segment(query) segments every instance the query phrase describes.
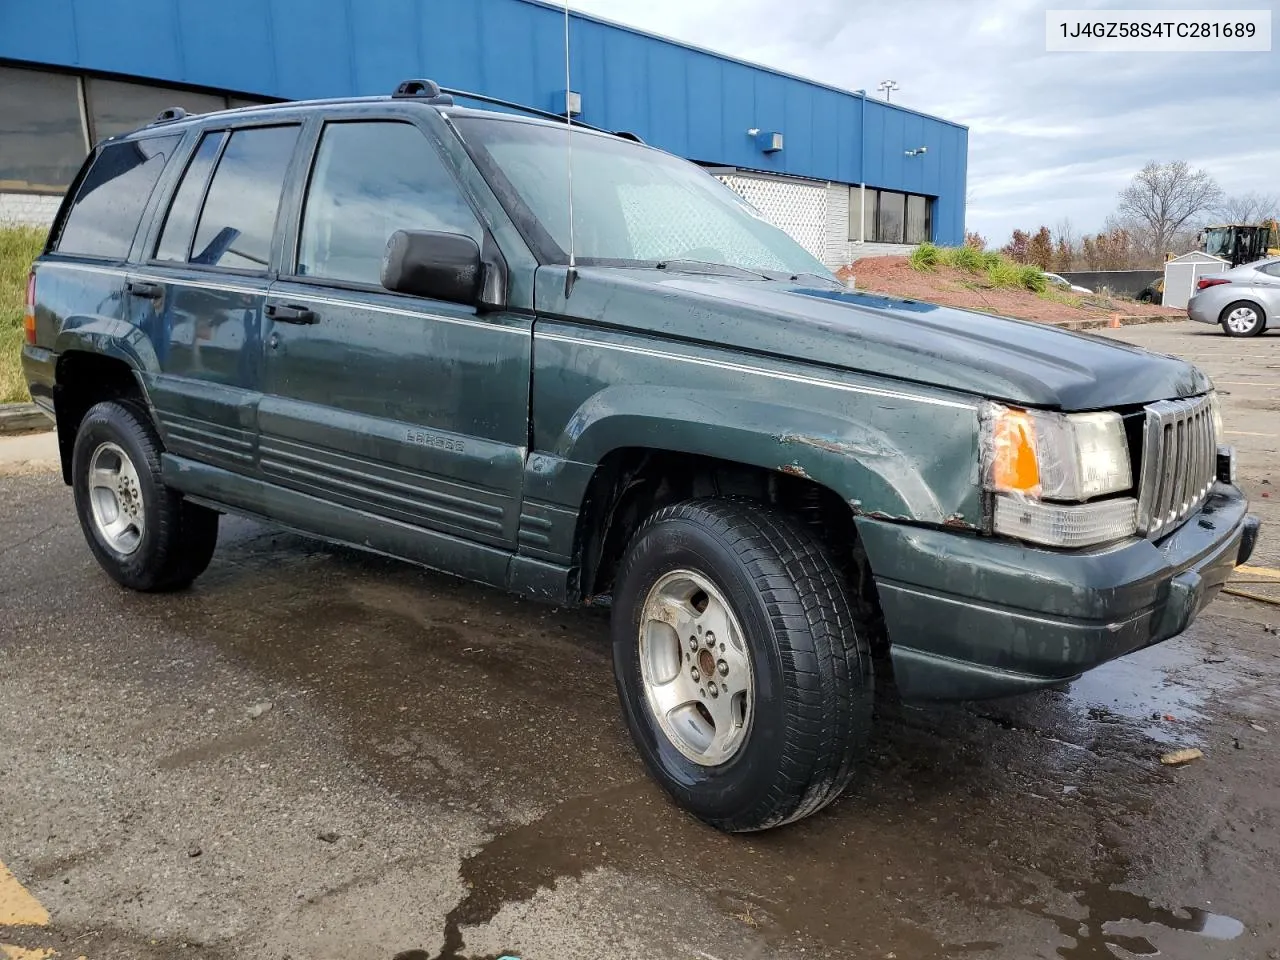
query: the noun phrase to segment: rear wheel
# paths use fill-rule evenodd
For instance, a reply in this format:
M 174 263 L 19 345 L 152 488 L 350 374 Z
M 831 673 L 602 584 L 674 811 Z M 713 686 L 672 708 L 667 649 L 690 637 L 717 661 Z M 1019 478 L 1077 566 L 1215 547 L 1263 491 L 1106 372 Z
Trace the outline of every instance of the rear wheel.
M 1263 331 L 1265 324 L 1265 317 L 1260 306 L 1250 302 L 1240 301 L 1228 305 L 1220 315 L 1219 321 L 1228 336 L 1239 337 L 1255 336 Z
M 160 472 L 161 441 L 145 408 L 126 400 L 95 404 L 85 415 L 78 428 L 73 454 L 72 483 L 77 512 L 88 545 L 103 569 L 120 584 L 143 592 L 184 588 L 208 567 L 217 541 L 218 513 L 186 501 L 180 493 L 163 485 Z
M 721 500 L 695 500 L 660 509 L 640 527 L 628 548 L 617 576 L 612 627 L 615 676 L 629 730 L 648 769 L 685 809 L 717 828 L 732 831 L 758 830 L 800 819 L 833 801 L 847 785 L 869 734 L 874 696 L 870 652 L 845 591 L 844 578 L 815 536 L 787 516 L 759 504 Z

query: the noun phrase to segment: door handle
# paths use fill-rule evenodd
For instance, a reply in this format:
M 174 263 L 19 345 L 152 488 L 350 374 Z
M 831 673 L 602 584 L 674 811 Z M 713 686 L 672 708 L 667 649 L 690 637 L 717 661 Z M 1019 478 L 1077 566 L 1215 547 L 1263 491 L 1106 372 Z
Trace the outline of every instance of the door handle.
M 292 305 L 269 304 L 265 308 L 266 315 L 275 321 L 299 324 L 314 324 L 318 318 L 314 312 L 308 308 Z
M 126 288 L 129 293 L 140 298 L 153 299 L 159 299 L 163 290 L 159 284 L 144 281 L 128 280 L 126 283 Z

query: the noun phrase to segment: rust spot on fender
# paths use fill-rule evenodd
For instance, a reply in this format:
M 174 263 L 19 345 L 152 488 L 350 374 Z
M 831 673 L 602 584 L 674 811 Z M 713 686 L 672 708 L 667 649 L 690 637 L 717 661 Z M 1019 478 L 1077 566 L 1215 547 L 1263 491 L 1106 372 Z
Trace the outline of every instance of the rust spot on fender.
M 789 463 L 778 466 L 779 471 L 786 474 L 806 479 L 811 479 L 803 467 L 796 463 Z
M 964 518 L 962 514 L 956 513 L 947 517 L 944 522 L 944 526 L 955 528 L 972 529 L 973 525 L 967 522 Z

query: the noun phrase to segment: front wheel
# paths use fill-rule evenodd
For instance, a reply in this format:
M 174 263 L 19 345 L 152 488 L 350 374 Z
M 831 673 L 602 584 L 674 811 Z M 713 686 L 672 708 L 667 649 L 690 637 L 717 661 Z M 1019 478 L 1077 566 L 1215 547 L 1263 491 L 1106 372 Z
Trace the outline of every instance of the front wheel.
M 163 485 L 160 470 L 161 441 L 146 410 L 132 401 L 99 402 L 86 413 L 78 428 L 73 454 L 72 481 L 76 510 L 88 545 L 105 571 L 120 584 L 139 591 L 171 590 L 186 586 L 207 568 L 217 542 L 218 513 L 185 500 L 180 493 Z
M 724 500 L 695 500 L 660 509 L 643 524 L 628 547 L 617 577 L 612 628 L 615 676 L 629 730 L 648 769 L 682 806 L 711 825 L 727 831 L 758 830 L 798 820 L 832 802 L 847 785 L 870 732 L 873 684 L 867 628 L 860 628 L 847 597 L 844 579 L 821 543 L 805 527 L 764 505 Z
M 1265 319 L 1261 309 L 1255 304 L 1243 301 L 1230 304 L 1220 314 L 1219 321 L 1228 337 L 1246 337 L 1258 335 L 1265 327 Z

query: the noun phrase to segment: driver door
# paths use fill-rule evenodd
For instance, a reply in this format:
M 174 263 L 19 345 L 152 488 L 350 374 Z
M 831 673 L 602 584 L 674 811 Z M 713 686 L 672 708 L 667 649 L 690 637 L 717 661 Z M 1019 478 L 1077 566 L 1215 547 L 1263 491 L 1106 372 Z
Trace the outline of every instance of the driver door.
M 405 525 L 501 549 L 505 552 L 475 551 L 434 555 L 431 538 L 410 537 L 420 560 L 486 581 L 501 581 L 508 551 L 515 548 L 522 474 L 527 449 L 531 343 L 530 318 L 389 292 L 380 285 L 381 261 L 388 237 L 397 229 L 441 230 L 483 239 L 484 229 L 425 131 L 409 118 L 370 118 L 367 112 L 327 117 L 316 139 L 297 221 L 278 280 L 267 293 L 263 333 L 263 397 L 259 410 L 261 471 L 270 481 L 348 508 L 397 527 Z

